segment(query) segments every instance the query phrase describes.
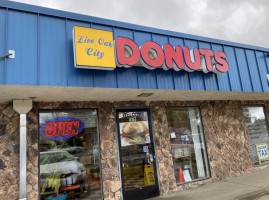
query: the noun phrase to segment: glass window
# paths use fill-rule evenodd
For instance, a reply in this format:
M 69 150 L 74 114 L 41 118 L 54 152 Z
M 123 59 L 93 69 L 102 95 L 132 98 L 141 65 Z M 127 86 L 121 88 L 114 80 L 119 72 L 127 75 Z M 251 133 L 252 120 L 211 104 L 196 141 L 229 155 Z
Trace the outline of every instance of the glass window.
M 208 162 L 207 160 L 206 151 L 199 109 L 196 107 L 185 107 L 181 108 L 172 108 L 167 110 L 167 114 L 169 130 L 170 134 L 170 139 L 173 155 L 173 159 L 176 181 L 177 179 L 177 183 L 184 183 L 204 178 L 209 176 Z
M 269 141 L 267 125 L 266 119 L 263 107 L 255 106 L 247 106 L 243 107 L 244 116 L 246 124 L 249 137 L 249 140 L 251 148 L 254 165 L 259 165 L 268 163 L 268 145 Z
M 40 171 L 40 184 L 41 200 L 46 199 L 51 196 L 63 196 L 62 199 L 101 199 L 100 179 L 99 144 L 99 139 L 97 127 L 97 111 L 93 109 L 86 109 L 82 110 L 72 110 L 50 111 L 41 111 L 39 114 L 39 125 Z

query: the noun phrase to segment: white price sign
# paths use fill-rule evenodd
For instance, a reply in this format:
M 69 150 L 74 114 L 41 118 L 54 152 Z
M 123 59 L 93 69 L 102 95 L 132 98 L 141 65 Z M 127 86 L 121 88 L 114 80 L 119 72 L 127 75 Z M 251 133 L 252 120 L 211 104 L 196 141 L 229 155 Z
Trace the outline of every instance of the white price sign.
M 256 147 L 259 160 L 260 165 L 262 164 L 262 160 L 263 161 L 269 160 L 268 150 L 268 146 L 267 143 L 263 143 L 259 144 L 256 144 Z

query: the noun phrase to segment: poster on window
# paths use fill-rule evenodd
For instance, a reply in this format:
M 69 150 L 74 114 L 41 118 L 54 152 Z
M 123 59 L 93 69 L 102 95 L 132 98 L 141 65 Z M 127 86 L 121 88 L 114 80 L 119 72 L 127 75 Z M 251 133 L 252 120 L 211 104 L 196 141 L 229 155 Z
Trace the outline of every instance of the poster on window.
M 267 164 L 269 162 L 268 147 L 267 143 L 259 143 L 261 144 L 256 144 L 257 153 L 260 165 L 265 164 Z
M 119 113 L 119 125 L 121 142 L 121 146 L 125 146 L 141 144 L 145 144 L 150 143 L 150 139 L 149 128 L 148 123 L 147 112 L 121 112 L 123 113 Z

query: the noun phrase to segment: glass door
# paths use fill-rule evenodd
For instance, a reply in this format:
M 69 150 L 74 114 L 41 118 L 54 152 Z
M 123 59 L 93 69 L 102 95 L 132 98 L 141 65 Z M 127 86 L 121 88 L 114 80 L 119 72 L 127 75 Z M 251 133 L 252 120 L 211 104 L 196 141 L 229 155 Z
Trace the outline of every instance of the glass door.
M 151 123 L 149 116 L 149 109 L 144 109 L 128 110 L 119 109 L 117 112 L 117 119 L 118 137 L 120 154 L 121 177 L 123 189 L 123 200 L 141 199 L 140 200 L 149 198 L 154 197 L 159 195 L 159 190 L 156 173 L 156 163 L 154 146 Z

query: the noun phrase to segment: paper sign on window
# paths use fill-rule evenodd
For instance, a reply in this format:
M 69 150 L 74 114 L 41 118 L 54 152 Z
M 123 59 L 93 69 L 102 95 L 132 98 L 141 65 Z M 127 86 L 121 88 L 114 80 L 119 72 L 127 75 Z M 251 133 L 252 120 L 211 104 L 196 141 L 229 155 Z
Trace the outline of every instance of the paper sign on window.
M 259 163 L 260 165 L 265 164 L 269 162 L 268 147 L 267 143 L 259 143 L 261 144 L 256 144 L 257 153 L 258 155 Z

